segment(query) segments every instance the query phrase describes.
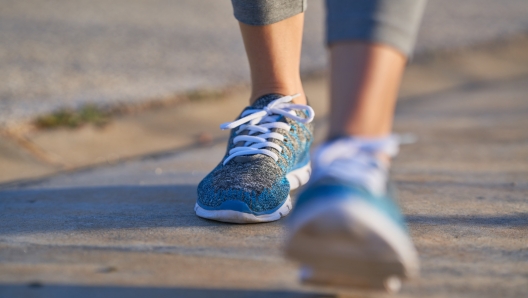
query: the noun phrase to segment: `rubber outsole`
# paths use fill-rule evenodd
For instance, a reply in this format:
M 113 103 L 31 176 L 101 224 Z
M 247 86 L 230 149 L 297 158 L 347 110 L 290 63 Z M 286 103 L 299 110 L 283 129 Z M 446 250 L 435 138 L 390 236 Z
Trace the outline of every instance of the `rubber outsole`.
M 409 237 L 393 222 L 373 207 L 360 200 L 344 201 L 340 200 L 330 204 L 326 202 L 303 207 L 305 212 L 298 213 L 300 217 L 294 219 L 289 240 L 286 246 L 286 254 L 303 265 L 301 280 L 306 283 L 319 285 L 323 284 L 341 287 L 360 287 L 374 289 L 384 289 L 390 292 L 398 291 L 402 279 L 412 278 L 419 274 L 419 263 L 416 251 Z
M 244 224 L 251 223 L 259 223 L 275 221 L 289 214 L 292 208 L 292 202 L 291 197 L 289 194 L 284 203 L 273 213 L 259 215 L 233 210 L 207 210 L 201 207 L 196 202 L 194 209 L 197 216 L 204 218 L 223 222 Z M 307 165 L 288 173 L 286 177 L 290 184 L 290 191 L 295 189 L 307 183 L 310 177 L 311 171 L 311 166 L 309 162 Z

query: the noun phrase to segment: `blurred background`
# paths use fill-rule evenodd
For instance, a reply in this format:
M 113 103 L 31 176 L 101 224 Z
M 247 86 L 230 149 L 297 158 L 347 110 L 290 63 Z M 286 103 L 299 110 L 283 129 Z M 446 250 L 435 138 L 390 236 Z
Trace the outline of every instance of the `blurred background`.
M 78 108 L 86 104 L 107 105 L 142 103 L 196 90 L 217 89 L 248 82 L 248 67 L 237 24 L 233 16 L 230 1 L 196 0 L 115 0 L 111 1 L 99 0 L 86 1 L 76 0 L 0 0 L 0 128 L 16 124 L 65 107 Z M 528 5 L 526 0 L 464 0 L 429 0 L 416 48 L 416 55 L 438 50 L 455 49 L 481 43 L 503 39 L 528 30 Z M 325 69 L 326 57 L 324 42 L 324 0 L 311 0 L 307 10 L 301 70 L 305 76 Z

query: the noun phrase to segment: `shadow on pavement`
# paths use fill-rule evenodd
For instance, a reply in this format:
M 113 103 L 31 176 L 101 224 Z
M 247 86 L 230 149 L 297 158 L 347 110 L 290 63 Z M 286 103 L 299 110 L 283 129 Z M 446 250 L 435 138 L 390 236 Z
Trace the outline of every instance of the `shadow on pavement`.
M 78 298 L 89 297 L 158 297 L 184 297 L 188 298 L 209 297 L 219 297 L 240 298 L 245 297 L 258 298 L 263 297 L 290 298 L 329 297 L 335 297 L 334 295 L 295 291 L 269 290 L 246 290 L 224 289 L 207 289 L 159 287 L 91 286 L 51 285 L 30 284 L 28 285 L 0 285 L 0 297 L 74 297 Z
M 82 230 L 143 228 L 148 227 L 185 227 L 226 226 L 227 224 L 202 219 L 196 216 L 194 210 L 196 199 L 196 185 L 157 186 L 101 186 L 74 188 L 18 190 L 0 191 L 0 234 L 6 234 Z
M 442 216 L 420 215 L 411 215 L 406 217 L 408 224 L 415 224 L 438 225 L 458 225 L 481 226 L 492 226 L 515 227 L 528 227 L 528 213 L 518 213 L 516 214 L 496 216 L 474 215 L 459 216 L 455 215 L 451 216 Z
M 98 230 L 163 227 L 217 227 L 230 225 L 198 218 L 194 212 L 194 205 L 196 201 L 196 185 L 164 185 L 160 186 L 101 186 L 74 188 L 20 190 L 0 191 L 0 235 L 40 232 Z M 524 213 L 495 216 L 477 215 L 452 215 L 448 216 L 414 215 L 407 216 L 408 224 L 445 225 L 498 226 L 524 227 L 528 225 L 528 214 Z

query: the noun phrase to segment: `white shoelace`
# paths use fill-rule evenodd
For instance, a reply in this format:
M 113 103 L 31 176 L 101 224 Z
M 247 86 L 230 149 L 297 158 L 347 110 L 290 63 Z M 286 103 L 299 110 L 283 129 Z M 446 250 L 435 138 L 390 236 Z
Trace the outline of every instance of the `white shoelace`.
M 397 155 L 401 138 L 396 135 L 392 135 L 387 137 L 377 139 L 355 138 L 345 138 L 324 144 L 316 150 L 312 159 L 314 170 L 310 181 L 312 182 L 324 177 L 334 177 L 338 179 L 357 183 L 362 186 L 375 195 L 381 195 L 385 193 L 388 173 L 388 166 L 377 158 L 379 153 L 383 153 L 391 157 Z
M 232 122 L 223 123 L 220 127 L 222 130 L 240 128 L 236 131 L 236 135 L 247 129 L 248 134 L 238 136 L 233 139 L 233 143 L 236 144 L 241 141 L 245 141 L 244 145 L 234 148 L 229 151 L 229 155 L 223 162 L 224 165 L 232 159 L 238 156 L 259 154 L 263 154 L 273 158 L 276 162 L 279 155 L 265 148 L 275 148 L 279 153 L 283 150 L 278 144 L 268 141 L 268 139 L 276 139 L 282 141 L 286 140 L 283 134 L 270 131 L 274 128 L 279 128 L 288 131 L 292 128 L 289 124 L 282 122 L 277 122 L 280 117 L 283 116 L 302 123 L 308 123 L 312 121 L 314 117 L 314 111 L 310 106 L 290 103 L 292 99 L 299 96 L 299 94 L 289 96 L 285 96 L 272 101 L 267 106 L 262 109 L 250 109 L 243 112 L 240 119 Z M 308 118 L 303 118 L 296 115 L 295 110 L 303 110 L 308 112 Z

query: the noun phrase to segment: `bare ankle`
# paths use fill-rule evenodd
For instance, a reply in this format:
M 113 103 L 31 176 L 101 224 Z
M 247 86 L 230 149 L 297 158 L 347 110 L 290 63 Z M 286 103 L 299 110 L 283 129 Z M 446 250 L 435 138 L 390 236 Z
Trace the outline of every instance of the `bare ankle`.
M 252 94 L 250 98 L 250 104 L 252 104 L 259 98 L 266 95 L 273 94 L 278 94 L 286 96 L 289 95 L 300 94 L 299 96 L 295 97 L 292 101 L 293 103 L 306 105 L 307 104 L 307 100 L 305 95 L 303 91 L 291 91 L 295 89 L 267 89 L 269 90 L 264 90 L 256 92 L 252 92 Z

